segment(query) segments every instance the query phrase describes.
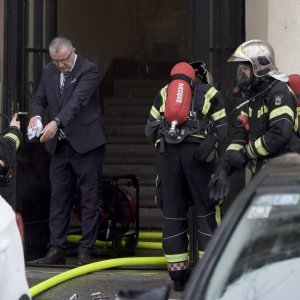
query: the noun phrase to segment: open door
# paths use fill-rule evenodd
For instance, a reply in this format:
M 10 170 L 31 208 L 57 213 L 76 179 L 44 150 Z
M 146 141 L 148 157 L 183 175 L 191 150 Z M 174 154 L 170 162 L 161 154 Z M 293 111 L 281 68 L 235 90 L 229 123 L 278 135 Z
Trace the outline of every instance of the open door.
M 6 63 L 4 70 L 4 98 L 3 113 L 10 117 L 14 112 L 22 112 L 19 117 L 21 122 L 21 129 L 23 133 L 23 143 L 17 153 L 17 163 L 16 174 L 13 186 L 14 192 L 14 199 L 11 203 L 14 209 L 22 215 L 25 227 L 25 260 L 45 255 L 48 238 L 48 217 L 50 197 L 50 185 L 48 173 L 49 165 L 49 158 L 42 144 L 37 140 L 29 141 L 27 137 L 28 112 L 33 93 L 38 84 L 43 66 L 50 60 L 48 53 L 48 46 L 50 41 L 56 34 L 56 0 L 5 0 L 5 14 L 4 24 L 5 28 L 4 41 L 7 49 L 4 55 Z

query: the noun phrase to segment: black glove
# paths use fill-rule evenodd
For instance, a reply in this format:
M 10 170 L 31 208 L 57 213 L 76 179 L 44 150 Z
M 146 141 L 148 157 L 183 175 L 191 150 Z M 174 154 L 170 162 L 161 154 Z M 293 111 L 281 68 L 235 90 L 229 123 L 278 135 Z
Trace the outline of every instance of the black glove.
M 249 159 L 245 150 L 245 148 L 242 149 L 238 151 L 228 151 L 228 156 L 225 158 L 228 163 L 235 168 L 239 170 L 245 168 L 247 164 Z
M 230 182 L 229 177 L 224 167 L 220 166 L 218 166 L 215 173 L 210 181 L 208 185 L 210 192 L 209 198 L 214 200 L 215 201 L 219 201 L 217 200 L 223 199 L 229 194 L 230 186 Z

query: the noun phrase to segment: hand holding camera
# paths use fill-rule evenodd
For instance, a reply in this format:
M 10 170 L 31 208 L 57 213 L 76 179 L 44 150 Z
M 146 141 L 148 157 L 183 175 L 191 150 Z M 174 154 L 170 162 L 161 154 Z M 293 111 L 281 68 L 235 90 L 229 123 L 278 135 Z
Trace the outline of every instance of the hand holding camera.
M 18 116 L 18 113 L 15 113 L 10 123 L 11 128 L 12 127 L 16 127 L 20 129 L 20 122 L 21 121 L 17 120 Z

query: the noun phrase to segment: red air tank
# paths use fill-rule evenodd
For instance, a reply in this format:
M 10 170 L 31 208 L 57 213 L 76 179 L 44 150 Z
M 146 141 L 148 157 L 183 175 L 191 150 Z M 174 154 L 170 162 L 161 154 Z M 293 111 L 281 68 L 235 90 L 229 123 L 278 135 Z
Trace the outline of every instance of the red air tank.
M 289 77 L 289 81 L 288 83 L 291 88 L 293 91 L 296 97 L 296 105 L 298 120 L 298 133 L 300 130 L 300 93 L 300 75 L 298 74 L 292 74 L 287 77 Z
M 188 63 L 184 62 L 180 62 L 173 67 L 171 71 L 171 81 L 168 87 L 167 92 L 166 104 L 165 109 L 164 116 L 166 120 L 169 124 L 175 125 L 180 125 L 185 122 L 188 118 L 192 99 L 192 90 L 191 85 L 195 78 L 195 72 L 193 68 Z
M 298 74 L 292 74 L 287 77 L 289 77 L 289 81 L 288 83 L 291 88 L 296 96 L 297 102 L 297 108 L 300 108 L 300 75 Z

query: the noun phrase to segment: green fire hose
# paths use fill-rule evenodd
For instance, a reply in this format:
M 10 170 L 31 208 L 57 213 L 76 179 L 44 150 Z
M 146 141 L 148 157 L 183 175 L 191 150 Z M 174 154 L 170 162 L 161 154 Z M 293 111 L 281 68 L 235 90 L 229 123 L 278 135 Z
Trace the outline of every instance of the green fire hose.
M 30 288 L 30 293 L 32 297 L 33 297 L 57 285 L 71 279 L 93 272 L 109 268 L 128 266 L 153 265 L 165 265 L 166 263 L 165 257 L 130 257 L 128 258 L 122 258 L 110 259 L 102 261 L 92 263 L 69 270 L 59 274 L 44 281 Z M 139 239 L 142 240 L 146 239 L 155 240 L 160 240 L 160 242 L 138 241 L 137 246 L 135 247 L 142 249 L 149 249 L 160 250 L 162 249 L 162 245 L 161 241 L 162 237 L 162 232 L 139 232 Z M 68 243 L 78 243 L 80 239 L 80 235 L 68 235 Z M 106 242 L 97 240 L 94 246 L 111 246 L 111 242 Z M 122 245 L 126 246 L 125 245 L 125 241 L 122 241 Z
M 125 266 L 155 265 L 165 265 L 166 263 L 165 257 L 131 257 L 129 258 L 123 258 L 111 259 L 97 262 L 78 267 L 64 272 L 59 274 L 40 283 L 30 288 L 30 293 L 32 297 L 33 297 L 61 283 L 71 279 L 77 277 L 93 272 L 105 269 L 110 268 Z

